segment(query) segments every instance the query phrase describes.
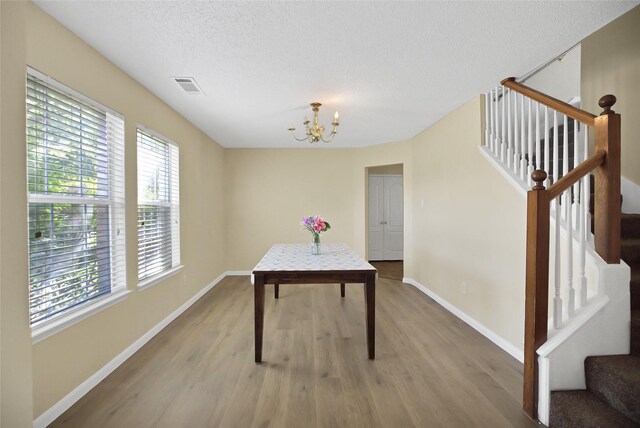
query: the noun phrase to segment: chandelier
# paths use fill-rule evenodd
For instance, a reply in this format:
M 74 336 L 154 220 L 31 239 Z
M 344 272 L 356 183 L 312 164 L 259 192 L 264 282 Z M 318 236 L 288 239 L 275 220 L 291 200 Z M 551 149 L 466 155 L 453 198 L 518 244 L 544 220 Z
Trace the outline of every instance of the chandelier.
M 338 112 L 335 113 L 333 122 L 332 123 L 333 127 L 329 135 L 325 138 L 324 134 L 325 128 L 324 126 L 318 124 L 318 113 L 321 103 L 315 102 L 310 104 L 314 115 L 313 118 L 313 125 L 310 126 L 310 122 L 306 116 L 303 124 L 306 130 L 306 136 L 303 138 L 297 138 L 294 132 L 297 129 L 292 125 L 289 129 L 291 132 L 293 137 L 298 141 L 308 141 L 311 143 L 316 143 L 320 141 L 327 143 L 331 142 L 337 132 L 337 127 L 339 124 L 339 116 Z

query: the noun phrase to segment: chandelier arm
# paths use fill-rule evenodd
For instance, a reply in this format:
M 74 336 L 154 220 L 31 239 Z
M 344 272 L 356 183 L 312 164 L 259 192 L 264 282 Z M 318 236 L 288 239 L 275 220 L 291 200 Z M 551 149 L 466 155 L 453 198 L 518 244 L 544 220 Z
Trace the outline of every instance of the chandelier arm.
M 334 138 L 335 134 L 333 131 L 329 136 L 329 137 L 326 141 L 322 136 L 320 137 L 323 142 L 328 143 L 332 142 Z
M 291 132 L 291 136 L 292 134 L 293 138 L 300 142 L 308 140 L 308 136 L 305 138 L 303 138 L 301 139 L 296 136 L 292 130 Z
M 333 124 L 333 128 L 326 140 L 325 140 L 323 136 L 321 136 L 322 141 L 326 143 L 329 143 L 333 141 L 334 137 L 337 133 L 337 125 L 335 124 Z

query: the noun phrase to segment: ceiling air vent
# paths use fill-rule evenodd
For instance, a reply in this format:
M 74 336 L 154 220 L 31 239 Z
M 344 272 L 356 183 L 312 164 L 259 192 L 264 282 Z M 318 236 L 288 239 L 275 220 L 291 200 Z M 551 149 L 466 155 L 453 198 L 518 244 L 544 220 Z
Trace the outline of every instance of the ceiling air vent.
M 173 77 L 172 79 L 179 84 L 182 89 L 188 94 L 193 95 L 204 95 L 204 93 L 201 89 L 196 82 L 194 78 L 190 77 Z

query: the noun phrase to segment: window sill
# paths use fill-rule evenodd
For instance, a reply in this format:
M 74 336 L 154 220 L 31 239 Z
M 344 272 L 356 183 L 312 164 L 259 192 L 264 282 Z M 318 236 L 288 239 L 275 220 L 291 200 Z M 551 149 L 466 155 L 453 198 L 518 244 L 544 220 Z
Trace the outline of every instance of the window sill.
M 73 309 L 66 313 L 31 328 L 32 336 L 32 344 L 35 344 L 97 313 L 125 299 L 130 292 L 128 289 L 123 289 L 114 292 L 104 297 L 88 302 L 83 306 Z
M 174 275 L 180 271 L 185 266 L 179 265 L 175 267 L 154 276 L 146 279 L 138 283 L 138 291 L 141 291 L 151 287 L 164 280 Z

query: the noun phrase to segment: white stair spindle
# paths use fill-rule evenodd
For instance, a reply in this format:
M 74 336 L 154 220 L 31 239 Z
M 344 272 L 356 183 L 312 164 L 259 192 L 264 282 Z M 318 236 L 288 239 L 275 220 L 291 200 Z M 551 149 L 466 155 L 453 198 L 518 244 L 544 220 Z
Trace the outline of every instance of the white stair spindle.
M 498 93 L 498 89 L 496 86 L 495 90 L 494 107 L 495 111 L 494 112 L 495 128 L 494 153 L 498 158 L 500 149 L 499 128 L 499 124 Z
M 577 204 L 579 247 L 578 272 L 575 283 L 580 287 L 579 304 L 582 307 L 586 306 L 587 296 L 587 284 L 585 268 L 586 260 L 586 231 L 585 229 L 586 213 L 588 209 L 585 205 L 585 193 L 589 190 L 584 186 L 588 181 L 588 174 L 587 176 L 578 181 L 578 196 L 579 204 Z M 576 136 L 574 150 L 576 154 L 576 159 L 578 159 L 579 149 L 577 134 L 576 129 L 574 131 Z
M 495 113 L 496 109 L 494 108 L 495 98 L 494 89 L 492 89 L 491 92 L 491 105 L 489 106 L 491 109 L 491 153 L 495 154 L 496 150 L 496 117 Z
M 540 105 L 536 101 L 535 105 L 536 109 L 535 120 L 535 155 L 536 159 L 535 164 L 535 169 L 541 169 L 541 155 L 540 132 L 540 113 L 539 115 Z
M 520 114 L 521 112 L 521 123 L 520 128 L 521 132 L 520 139 L 521 146 L 520 167 L 521 178 L 524 182 L 528 182 L 528 179 L 526 178 L 527 172 L 527 161 L 525 156 L 526 152 L 525 115 L 525 98 L 523 95 L 521 98 Z
M 513 106 L 514 112 L 514 160 L 513 165 L 515 174 L 519 176 L 520 166 L 520 146 L 519 135 L 520 137 L 519 128 L 518 100 L 519 93 L 514 92 Z
M 548 174 L 547 180 L 545 182 L 545 187 L 548 188 L 550 184 L 550 179 L 551 171 L 549 161 L 550 148 L 549 139 L 549 127 L 548 112 L 549 108 L 545 105 L 544 122 L 544 169 Z
M 506 162 L 507 164 L 507 168 L 511 170 L 512 168 L 514 151 L 513 153 L 512 121 L 511 105 L 512 91 L 509 89 L 507 89 L 506 99 L 507 105 L 507 158 Z
M 575 291 L 573 285 L 573 236 L 572 195 L 571 197 L 572 186 L 565 191 L 565 213 L 567 238 L 566 247 L 566 278 L 568 290 L 568 315 L 570 319 L 575 315 Z
M 568 117 L 565 115 L 563 115 L 563 155 L 562 176 L 565 176 L 569 171 L 569 162 L 568 139 Z M 570 196 L 569 192 L 565 192 L 563 195 L 563 202 L 568 204 L 567 200 Z M 570 212 L 564 209 L 565 215 Z
M 558 168 L 559 156 L 558 151 L 559 147 L 558 140 L 558 124 L 557 113 L 554 109 L 552 112 L 554 117 L 553 124 L 553 171 L 551 183 L 557 182 L 558 178 Z M 556 209 L 556 215 L 558 218 L 558 212 Z
M 561 196 L 554 198 L 555 225 L 554 230 L 555 234 L 554 269 L 554 289 L 553 316 L 554 328 L 559 329 L 562 325 L 562 300 L 560 296 L 561 278 L 561 263 L 560 232 L 561 214 L 559 208 L 559 199 Z M 559 160 L 558 151 L 558 120 L 556 110 L 552 110 L 554 115 L 553 140 L 553 176 L 551 183 L 558 181 L 558 164 Z
M 587 231 L 585 236 L 590 237 L 591 235 L 591 217 L 590 208 L 591 188 L 591 184 L 590 175 L 592 174 L 588 174 L 583 178 L 586 184 L 585 201 L 586 208 L 585 227 Z M 585 126 L 584 129 L 584 159 L 587 159 L 589 156 L 589 127 Z
M 554 261 L 554 289 L 553 312 L 553 321 L 555 329 L 560 329 L 562 326 L 562 300 L 560 296 L 561 278 L 561 263 L 560 228 L 559 201 L 560 195 L 554 199 L 554 207 L 556 215 L 555 224 L 555 242 Z
M 489 149 L 493 152 L 494 133 L 493 122 L 493 89 L 490 90 L 489 99 L 489 124 L 490 128 L 489 135 Z
M 485 146 L 489 146 L 490 145 L 489 122 L 489 110 L 490 94 L 486 92 L 485 97 Z
M 533 132 L 532 107 L 533 103 L 531 98 L 528 98 L 528 119 L 527 150 L 527 180 L 532 188 L 533 182 L 531 178 L 531 175 L 534 170 L 534 167 L 532 159 L 534 153 L 533 146 Z
M 505 162 L 506 150 L 506 131 L 505 108 L 506 101 L 505 97 L 506 93 L 505 90 L 506 90 L 504 86 L 501 86 L 502 92 L 501 91 L 502 97 L 500 98 L 501 108 L 501 135 L 500 154 L 500 158 L 503 163 Z
M 574 169 L 580 164 L 579 139 L 578 130 L 579 122 L 574 119 L 573 122 L 573 129 L 574 133 L 573 144 L 573 156 L 574 154 L 573 169 Z M 574 200 L 573 207 L 576 208 L 572 210 L 572 215 L 575 215 L 575 220 L 573 224 L 577 227 L 579 222 L 577 217 L 579 216 L 579 211 L 578 207 L 579 199 L 578 201 L 580 184 L 578 180 L 573 186 L 573 190 Z

